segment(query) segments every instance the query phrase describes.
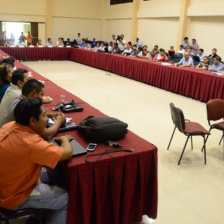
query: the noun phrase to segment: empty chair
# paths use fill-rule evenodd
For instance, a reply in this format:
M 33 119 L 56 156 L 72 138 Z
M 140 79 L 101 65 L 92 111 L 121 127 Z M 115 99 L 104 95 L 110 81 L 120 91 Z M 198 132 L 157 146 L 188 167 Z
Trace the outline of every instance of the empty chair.
M 217 121 L 221 119 L 224 119 L 224 100 L 220 99 L 212 99 L 207 102 L 207 107 L 206 105 L 207 111 L 207 117 L 208 123 L 210 127 L 210 132 L 212 129 L 216 129 L 219 130 L 223 132 L 222 137 L 219 143 L 220 145 L 222 138 L 224 141 L 223 135 L 224 137 L 224 121 L 219 122 L 212 124 L 211 125 L 211 121 Z M 207 142 L 207 138 L 208 138 L 207 136 L 206 140 Z
M 206 136 L 207 136 L 211 133 L 208 131 L 198 123 L 194 122 L 192 122 L 189 120 L 185 119 L 182 110 L 176 107 L 175 107 L 173 103 L 170 103 L 171 114 L 174 125 L 174 129 L 169 143 L 167 149 L 168 150 L 172 141 L 176 128 L 182 133 L 187 136 L 187 138 L 178 163 L 178 166 L 180 163 L 182 158 L 187 144 L 190 137 L 191 137 L 191 146 L 193 150 L 193 141 L 192 137 L 195 136 L 202 136 L 204 140 L 203 148 L 204 150 L 204 162 L 206 165 Z

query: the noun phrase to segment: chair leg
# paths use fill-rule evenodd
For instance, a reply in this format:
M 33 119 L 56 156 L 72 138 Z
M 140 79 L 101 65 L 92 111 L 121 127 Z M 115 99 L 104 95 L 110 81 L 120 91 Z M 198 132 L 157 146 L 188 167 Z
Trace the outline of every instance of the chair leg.
M 207 142 L 209 136 L 208 134 L 205 140 L 205 144 L 203 146 L 201 151 L 203 152 L 204 150 L 204 146 Z M 210 133 L 211 129 L 211 127 L 209 130 Z
M 172 141 L 176 128 L 176 126 L 175 126 L 170 140 L 168 145 L 167 150 L 168 150 Z
M 204 163 L 206 164 L 207 163 L 206 158 L 206 141 L 205 136 L 203 136 L 204 142 L 203 150 L 204 148 L 203 152 L 204 150 Z
M 191 135 L 191 148 L 193 151 L 193 137 Z
M 190 137 L 189 135 L 187 138 L 183 149 L 179 160 L 178 163 L 179 166 L 181 161 L 181 160 L 183 156 L 186 146 Z
M 224 136 L 224 134 L 223 134 L 220 140 L 219 145 L 220 145 Z

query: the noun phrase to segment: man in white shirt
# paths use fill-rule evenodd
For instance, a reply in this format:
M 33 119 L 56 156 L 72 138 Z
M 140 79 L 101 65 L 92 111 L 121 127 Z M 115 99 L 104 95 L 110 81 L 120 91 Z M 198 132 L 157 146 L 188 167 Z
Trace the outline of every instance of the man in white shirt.
M 9 104 L 17 97 L 21 95 L 22 89 L 24 85 L 28 80 L 29 78 L 28 71 L 24 69 L 17 69 L 17 70 L 13 72 L 12 79 L 12 85 L 7 89 L 6 93 L 5 93 L 0 105 L 0 128 L 2 119 L 6 112 Z
M 183 56 L 185 52 L 185 50 L 183 46 L 184 45 L 180 45 L 180 49 L 177 51 L 177 55 L 175 56 L 179 57 L 183 57 Z
M 202 61 L 203 63 L 204 57 L 204 53 L 203 55 L 204 50 L 203 49 L 199 49 L 197 56 L 199 57 L 201 63 Z
M 179 61 L 176 65 L 175 63 L 176 66 L 185 67 L 193 67 L 194 65 L 192 58 L 190 56 L 189 52 L 185 52 L 184 55 L 184 56 L 180 61 L 180 63 Z
M 80 45 L 82 42 L 81 34 L 79 33 L 78 32 L 78 37 L 76 39 L 78 45 Z
M 127 46 L 123 52 L 122 55 L 126 56 L 131 55 L 132 51 L 132 47 L 131 43 L 128 43 Z

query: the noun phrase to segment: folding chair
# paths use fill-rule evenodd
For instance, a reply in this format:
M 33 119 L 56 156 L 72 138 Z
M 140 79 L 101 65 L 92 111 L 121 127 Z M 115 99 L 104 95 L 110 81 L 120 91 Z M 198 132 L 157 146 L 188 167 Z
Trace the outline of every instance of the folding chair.
M 172 120 L 174 124 L 174 129 L 170 140 L 168 145 L 167 150 L 168 150 L 172 141 L 176 128 L 182 133 L 187 136 L 187 138 L 178 163 L 179 166 L 182 158 L 189 139 L 190 137 L 191 139 L 191 147 L 193 151 L 193 136 L 202 136 L 204 140 L 203 148 L 201 149 L 204 149 L 204 162 L 206 165 L 206 140 L 205 136 L 211 135 L 210 134 L 210 132 L 208 131 L 198 123 L 194 122 L 192 122 L 189 120 L 185 119 L 182 110 L 176 107 L 175 107 L 173 103 L 170 103 L 170 105 Z

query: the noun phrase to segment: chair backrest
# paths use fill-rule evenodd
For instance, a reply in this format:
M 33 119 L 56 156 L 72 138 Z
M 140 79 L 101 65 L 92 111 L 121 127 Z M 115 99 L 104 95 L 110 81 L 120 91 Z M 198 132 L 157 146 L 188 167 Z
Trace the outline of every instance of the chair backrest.
M 174 125 L 182 132 L 185 130 L 185 120 L 184 115 L 181 109 L 180 109 L 176 107 L 175 106 L 173 103 L 170 103 L 171 115 Z
M 211 120 L 215 121 L 220 119 L 224 118 L 224 100 L 220 99 L 212 99 L 207 102 L 207 116 L 208 122 Z

